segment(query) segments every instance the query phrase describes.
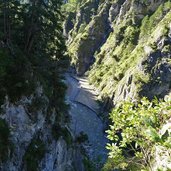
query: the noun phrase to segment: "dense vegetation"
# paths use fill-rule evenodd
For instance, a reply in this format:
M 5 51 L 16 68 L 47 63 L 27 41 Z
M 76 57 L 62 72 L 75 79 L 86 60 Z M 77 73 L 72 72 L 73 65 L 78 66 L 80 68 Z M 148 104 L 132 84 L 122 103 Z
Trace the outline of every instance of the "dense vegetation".
M 23 1 L 13 0 L 5 0 L 0 3 L 0 114 L 3 114 L 3 105 L 6 100 L 14 104 L 22 99 L 23 96 L 32 96 L 32 103 L 27 105 L 27 109 L 33 122 L 37 120 L 36 112 L 46 106 L 45 119 L 47 123 L 51 122 L 50 113 L 56 113 L 52 128 L 49 132 L 56 141 L 63 137 L 69 148 L 74 140 L 65 124 L 69 119 L 67 112 L 68 107 L 65 103 L 65 95 L 66 87 L 62 79 L 62 74 L 68 66 L 69 62 L 66 50 L 62 26 L 64 18 L 63 9 L 68 18 L 70 27 L 67 32 L 70 38 L 68 42 L 68 48 L 72 63 L 76 69 L 85 67 L 81 75 L 90 68 L 90 70 L 87 74 L 90 82 L 101 92 L 100 96 L 104 102 L 106 98 L 110 98 L 115 107 L 110 114 L 109 129 L 107 132 L 110 142 L 106 145 L 109 152 L 109 158 L 102 170 L 107 171 L 113 170 L 148 171 L 152 171 L 159 159 L 158 155 L 163 156 L 166 164 L 171 158 L 171 126 L 170 122 L 171 114 L 171 103 L 168 99 L 164 101 L 152 100 L 155 96 L 163 98 L 171 87 L 170 77 L 168 71 L 170 72 L 171 61 L 170 57 L 171 47 L 171 36 L 169 32 L 171 29 L 170 21 L 171 15 L 171 0 L 165 0 L 153 10 L 150 6 L 147 0 L 138 1 L 134 0 L 130 1 L 130 9 L 122 9 L 123 14 L 119 16 L 119 11 L 115 13 L 117 19 L 112 19 L 112 13 L 110 10 L 113 4 L 117 3 L 118 10 L 125 1 L 123 0 L 111 0 L 107 1 L 101 0 L 69 0 L 63 5 L 63 0 L 27 0 Z M 38 171 L 40 162 L 45 155 L 47 146 L 40 134 L 34 136 L 28 146 L 24 155 L 23 162 L 24 169 L 30 171 Z M 12 145 L 10 137 L 10 129 L 6 121 L 0 118 L 0 163 L 6 161 L 12 152 Z M 92 171 L 96 170 L 85 154 L 83 162 L 87 171 Z M 87 136 L 82 133 L 74 139 L 78 146 L 82 143 L 87 141 Z M 42 86 L 44 95 L 40 97 L 36 94 L 36 89 Z M 132 99 L 119 104 L 119 102 L 126 99 Z M 168 169 L 160 166 L 158 170 Z M 134 103 L 130 100 L 135 100 L 140 101 Z M 141 97 L 148 96 L 150 100 Z
M 171 131 L 170 126 L 168 121 L 171 116 L 171 100 L 157 102 L 159 101 L 156 99 L 151 102 L 145 98 L 143 98 L 140 103 L 136 104 L 129 102 L 125 102 L 121 104 L 112 111 L 110 115 L 111 123 L 110 128 L 107 132 L 108 134 L 108 138 L 112 141 L 107 147 L 109 150 L 109 159 L 104 168 L 104 170 L 120 169 L 125 170 L 125 169 L 130 170 L 153 170 L 154 167 L 152 162 L 156 162 L 156 149 L 158 148 L 163 150 L 162 155 L 166 155 L 171 152 Z M 161 168 L 157 168 L 163 170 L 162 165 Z
M 78 6 L 81 5 L 81 4 L 83 0 L 69 0 L 63 7 L 66 13 L 67 12 L 75 12 L 76 11 Z
M 161 75 L 154 74 L 155 70 L 144 71 L 149 64 L 145 62 L 141 65 L 143 65 L 144 70 L 140 71 L 140 67 L 142 60 L 147 60 L 149 54 L 147 53 L 146 48 L 151 50 L 151 53 L 156 52 L 153 56 L 155 57 L 157 52 L 160 53 L 159 39 L 167 39 L 168 35 L 170 18 L 171 12 L 170 13 L 171 2 L 166 0 L 159 3 L 156 1 L 157 5 L 153 7 L 153 2 L 149 0 L 147 1 L 128 1 L 125 6 L 123 4 L 126 2 L 121 0 L 107 1 L 104 4 L 103 1 L 98 1 L 88 0 L 79 7 L 76 13 L 78 15 L 69 15 L 69 17 L 73 23 L 73 27 L 69 32 L 68 50 L 72 60 L 72 64 L 75 66 L 78 73 L 84 74 L 84 72 L 88 70 L 89 81 L 100 90 L 100 94 L 104 99 L 108 97 L 112 98 L 113 93 L 119 95 L 118 88 L 124 86 L 124 82 L 130 78 L 127 77 L 133 77 L 131 81 L 137 85 L 132 95 L 140 92 L 144 89 L 143 85 L 149 83 L 148 86 L 155 87 L 150 85 L 154 83 L 154 79 L 156 84 L 161 82 Z M 170 45 L 166 43 L 162 45 L 166 46 L 161 53 L 161 58 L 157 61 L 159 66 L 162 62 L 162 57 L 165 56 L 170 60 L 166 53 L 169 53 Z M 117 11 L 122 4 L 126 8 L 126 5 L 131 7 L 131 3 L 135 5 L 130 8 L 122 11 L 127 10 L 121 15 Z M 112 19 L 112 6 L 117 7 L 115 12 L 113 12 L 114 17 Z M 143 95 L 151 94 L 146 91 Z M 112 21 L 108 21 L 111 16 Z M 155 96 L 154 92 L 151 96 Z M 123 93 L 120 98 L 123 98 Z
M 59 75 L 61 71 L 61 65 L 63 69 L 67 64 L 67 58 L 64 54 L 65 50 L 65 44 L 62 35 L 62 16 L 60 8 L 62 1 L 55 1 L 53 0 L 46 3 L 40 0 L 30 1 L 24 3 L 20 3 L 19 1 L 14 0 L 12 1 L 5 1 L 0 4 L 0 63 L 1 61 L 0 70 L 0 82 L 1 104 L 3 103 L 5 95 L 8 95 L 10 101 L 14 102 L 20 99 L 24 95 L 29 95 L 33 93 L 39 81 L 43 86 L 46 94 L 50 99 L 54 99 L 57 95 L 59 100 L 53 101 L 52 100 L 52 105 L 55 105 L 53 103 L 62 103 L 62 99 L 64 96 L 63 85 L 60 80 Z M 62 104 L 60 105 L 62 109 Z

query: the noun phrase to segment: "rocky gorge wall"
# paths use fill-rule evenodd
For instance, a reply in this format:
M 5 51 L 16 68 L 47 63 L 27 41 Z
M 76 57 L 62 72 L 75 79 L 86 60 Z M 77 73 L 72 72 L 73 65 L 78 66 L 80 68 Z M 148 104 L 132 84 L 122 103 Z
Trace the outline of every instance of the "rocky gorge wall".
M 99 93 L 99 97 L 104 103 L 104 108 L 109 109 L 123 100 L 130 99 L 134 102 L 143 96 L 147 96 L 150 100 L 155 96 L 163 98 L 170 94 L 171 88 L 171 0 L 105 0 L 84 0 L 76 11 L 68 12 L 68 16 L 64 24 L 64 35 L 68 38 L 67 45 L 72 64 L 75 68 L 78 75 L 87 75 L 91 84 L 95 86 Z M 0 115 L 0 127 L 2 134 L 5 129 L 5 134 L 0 135 L 0 142 L 4 150 L 2 154 L 0 152 L 0 170 L 7 171 L 29 170 L 56 171 L 76 170 L 80 171 L 85 170 L 82 161 L 83 157 L 77 144 L 73 141 L 74 137 L 68 127 L 68 123 L 64 122 L 60 114 L 52 111 L 48 112 L 49 100 L 44 94 L 42 88 L 40 87 L 36 90 L 35 94 L 28 97 L 24 97 L 15 103 L 11 103 L 7 96 L 2 108 L 3 110 Z M 159 153 L 156 152 L 156 161 L 164 161 L 160 163 L 165 164 L 165 158 L 161 160 Z M 5 136 L 4 141 L 1 140 L 4 135 L 9 135 L 9 138 Z M 57 123 L 56 118 L 60 118 Z M 162 149 L 157 149 L 162 153 Z
M 8 134 L 9 138 L 1 137 L 7 141 L 3 143 L 1 138 L 1 147 L 4 149 L 3 154 L 0 155 L 1 162 L 0 163 L 0 170 L 7 171 L 35 171 L 39 170 L 44 171 L 56 171 L 85 170 L 82 161 L 82 155 L 78 144 L 75 144 L 73 140 L 74 138 L 69 128 L 67 123 L 61 120 L 65 120 L 55 112 L 48 112 L 49 100 L 44 94 L 41 86 L 36 90 L 35 94 L 28 97 L 24 97 L 16 103 L 10 103 L 7 97 L 5 102 L 2 106 L 3 110 L 0 116 L 0 131 L 1 129 L 0 137 L 5 130 L 9 130 L 11 132 Z M 61 121 L 56 119 L 60 117 Z M 1 123 L 6 123 L 5 126 Z
M 170 9 L 171 5 L 170 1 L 161 0 L 157 1 L 151 0 L 142 1 L 132 0 L 116 0 L 98 1 L 88 0 L 83 2 L 73 15 L 72 22 L 73 27 L 68 28 L 67 24 L 65 22 L 65 29 L 68 35 L 68 48 L 71 58 L 73 66 L 75 67 L 78 75 L 88 74 L 90 83 L 94 85 L 100 92 L 100 96 L 105 102 L 107 106 L 111 106 L 122 100 L 129 99 L 135 100 L 142 96 L 148 96 L 151 100 L 154 96 L 163 97 L 170 93 L 171 65 L 170 61 L 171 41 L 171 13 Z M 97 10 L 92 4 L 94 3 L 98 4 Z M 90 13 L 89 11 L 95 11 L 94 13 Z M 68 13 L 68 17 L 72 14 Z
M 168 98 L 171 94 L 171 0 L 165 0 L 110 0 L 102 1 L 89 0 L 85 1 L 82 1 L 81 5 L 75 11 L 71 21 L 68 17 L 64 25 L 67 33 L 66 35 L 68 39 L 68 49 L 72 64 L 78 75 L 86 75 L 91 83 L 99 93 L 99 97 L 103 102 L 102 111 L 109 110 L 116 105 L 125 100 L 130 100 L 134 102 L 139 100 L 146 95 L 151 101 L 154 97 L 161 98 Z M 156 145 L 152 170 L 167 170 L 170 166 L 170 153 L 163 148 Z M 162 127 L 170 127 L 170 123 L 169 121 Z M 98 4 L 98 9 L 91 5 L 94 3 Z M 68 18 L 71 23 L 70 28 L 67 26 Z M 70 11 L 67 16 L 71 16 Z M 88 11 L 96 11 L 93 13 Z

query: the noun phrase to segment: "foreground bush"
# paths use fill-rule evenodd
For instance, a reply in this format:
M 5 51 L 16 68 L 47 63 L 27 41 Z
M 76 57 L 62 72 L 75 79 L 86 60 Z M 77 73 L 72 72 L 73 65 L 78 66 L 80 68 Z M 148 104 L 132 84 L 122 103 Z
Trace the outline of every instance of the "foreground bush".
M 170 126 L 170 131 L 169 128 L 169 122 L 168 122 L 171 117 L 171 101 L 162 101 L 154 100 L 151 102 L 144 98 L 136 105 L 131 102 L 125 102 L 120 105 L 113 110 L 110 115 L 111 122 L 110 129 L 107 131 L 109 140 L 112 142 L 107 145 L 107 149 L 109 149 L 109 157 L 108 161 L 104 167 L 104 170 L 120 169 L 127 170 L 153 170 L 155 159 L 156 151 L 156 147 L 162 147 L 163 153 L 171 150 L 171 123 Z

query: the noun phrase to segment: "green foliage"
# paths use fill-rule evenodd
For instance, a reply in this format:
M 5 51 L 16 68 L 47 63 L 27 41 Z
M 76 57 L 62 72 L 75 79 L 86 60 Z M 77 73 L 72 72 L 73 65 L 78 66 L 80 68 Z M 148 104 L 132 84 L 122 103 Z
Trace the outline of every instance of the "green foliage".
M 66 127 L 62 127 L 58 124 L 54 124 L 56 125 L 53 125 L 52 129 L 52 133 L 53 137 L 57 140 L 61 137 L 63 137 L 68 146 L 72 144 L 73 140 L 72 136 L 70 132 Z
M 161 4 L 155 12 L 150 16 L 148 15 L 143 18 L 140 30 L 141 30 L 141 32 L 140 37 L 144 39 L 145 37 L 150 35 L 153 30 L 158 23 L 163 17 L 163 15 L 169 11 L 171 7 L 171 2 L 169 1 L 166 2 Z
M 138 38 L 139 34 L 139 28 L 134 26 L 128 26 L 125 31 L 124 35 L 125 43 L 130 43 L 130 42 L 135 45 L 138 43 L 139 36 Z
M 77 9 L 80 4 L 81 6 L 81 3 L 85 0 L 68 0 L 68 1 L 63 7 L 64 9 L 63 10 L 67 12 L 75 12 Z
M 11 143 L 9 139 L 10 133 L 10 131 L 8 125 L 5 120 L 4 120 L 0 118 L 0 161 L 2 162 L 8 159 L 9 153 L 11 149 Z
M 122 169 L 133 170 L 129 168 L 138 168 L 138 170 L 145 169 L 151 169 L 155 146 L 159 145 L 165 147 L 169 149 L 171 147 L 167 144 L 171 143 L 170 140 L 171 135 L 168 131 L 161 134 L 159 131 L 166 122 L 171 116 L 170 109 L 171 111 L 171 102 L 169 101 L 162 102 L 162 101 L 158 102 L 158 100 L 149 101 L 145 98 L 143 98 L 140 103 L 136 104 L 129 102 L 125 102 L 121 104 L 114 109 L 110 115 L 111 122 L 110 129 L 107 131 L 109 140 L 112 142 L 107 145 L 107 149 L 111 152 L 109 152 L 109 161 L 105 164 L 104 170 L 118 169 Z
M 83 32 L 86 27 L 86 23 L 85 23 L 81 24 L 81 25 L 79 29 L 78 34 Z M 81 37 L 82 39 L 84 38 L 82 37 Z
M 58 113 L 65 105 L 64 100 L 66 87 L 61 81 L 61 74 L 67 67 L 69 63 L 68 57 L 64 54 L 66 50 L 64 39 L 62 35 L 62 24 L 63 16 L 61 10 L 62 0 L 58 1 L 52 0 L 45 4 L 43 1 L 36 1 L 32 4 L 29 0 L 22 3 L 15 0 L 10 1 L 3 1 L 0 5 L 4 10 L 0 10 L 0 58 L 0 105 L 4 103 L 4 98 L 7 94 L 10 101 L 14 103 L 19 100 L 23 96 L 28 96 L 33 93 L 38 85 L 43 85 L 43 88 L 46 95 L 50 100 L 50 106 L 55 108 Z
M 29 145 L 24 156 L 24 160 L 26 164 L 26 167 L 27 171 L 38 171 L 39 169 L 38 165 L 41 160 L 44 156 L 46 151 L 46 148 L 44 143 L 41 139 L 37 138 L 34 138 Z
M 61 10 L 62 0 L 39 1 L 27 1 L 8 0 L 0 2 L 0 106 L 4 103 L 5 97 L 7 95 L 10 102 L 14 103 L 20 100 L 24 96 L 33 96 L 32 103 L 26 107 L 31 114 L 32 120 L 38 117 L 34 115 L 37 111 L 45 109 L 48 107 L 48 112 L 46 116 L 51 113 L 60 113 L 60 121 L 67 116 L 67 111 L 68 107 L 65 103 L 65 96 L 66 86 L 63 81 L 63 77 L 61 76 L 68 66 L 69 62 L 67 54 L 65 55 L 66 51 L 65 42 L 63 36 L 63 31 L 62 26 L 64 17 Z M 39 162 L 44 156 L 46 150 L 44 142 L 43 142 L 40 137 L 35 137 L 29 145 L 27 149 L 23 160 L 26 165 L 26 169 L 29 171 L 38 171 Z M 4 121 L 0 121 L 0 160 L 4 161 L 7 155 L 9 155 L 9 129 Z M 66 137 L 66 142 L 70 145 L 72 141 L 71 136 L 68 130 L 62 128 L 60 131 L 60 135 Z M 35 90 L 41 86 L 43 86 L 43 94 L 42 96 Z M 47 118 L 47 120 L 51 117 Z
M 30 75 L 30 65 L 28 61 L 22 54 L 23 53 L 16 51 L 15 54 L 17 55 L 12 57 L 7 50 L 1 50 L 0 53 L 1 53 L 0 58 L 1 63 L 0 68 L 0 77 L 1 83 L 0 87 L 1 97 L 1 105 L 2 103 L 5 95 L 8 94 L 10 101 L 14 102 L 20 99 L 22 95 L 29 95 L 34 90 L 35 86 L 33 80 Z
M 8 96 L 10 102 L 14 103 L 21 99 L 24 96 L 28 96 L 33 95 L 32 104 L 28 105 L 28 110 L 31 114 L 32 120 L 38 117 L 34 115 L 37 111 L 45 109 L 48 107 L 48 111 L 46 114 L 47 120 L 51 117 L 47 114 L 55 113 L 60 113 L 61 120 L 66 117 L 68 107 L 65 103 L 65 95 L 66 87 L 63 81 L 62 73 L 65 71 L 69 63 L 68 56 L 64 54 L 66 51 L 65 42 L 63 36 L 63 32 L 62 25 L 64 17 L 61 10 L 62 0 L 38 1 L 27 1 L 8 0 L 0 2 L 0 107 L 4 102 L 6 96 Z M 34 138 L 28 147 L 24 159 L 28 171 L 37 171 L 39 162 L 43 157 L 45 153 L 45 145 L 40 138 Z M 8 153 L 9 155 L 8 142 L 9 130 L 5 124 L 0 120 L 0 158 L 3 160 Z M 61 134 L 65 135 L 68 143 L 72 142 L 66 129 Z M 41 96 L 35 89 L 43 85 L 43 95 Z
M 147 76 L 143 73 L 138 74 L 139 70 L 137 66 L 141 63 L 141 60 L 147 58 L 147 53 L 144 47 L 149 46 L 154 52 L 158 49 L 157 42 L 157 36 L 163 37 L 168 35 L 168 24 L 170 21 L 170 16 L 171 14 L 169 10 L 171 3 L 170 1 L 163 1 L 159 7 L 153 12 L 149 11 L 148 4 L 150 5 L 149 1 L 141 1 L 136 0 L 131 3 L 136 3 L 136 5 L 142 5 L 142 15 L 146 16 L 143 18 L 139 17 L 134 11 L 127 11 L 124 15 L 124 19 L 117 22 L 113 21 L 113 30 L 104 45 L 100 48 L 100 52 L 96 51 L 95 58 L 96 60 L 89 72 L 89 79 L 91 84 L 94 84 L 101 93 L 101 96 L 109 96 L 118 90 L 117 86 L 122 87 L 122 86 L 129 76 L 130 71 L 134 75 L 133 82 L 135 81 L 136 85 L 137 91 L 141 91 L 143 85 L 147 83 L 151 80 L 152 75 L 147 74 Z M 135 23 L 131 21 L 133 20 L 137 21 Z M 166 48 L 163 50 L 167 50 Z

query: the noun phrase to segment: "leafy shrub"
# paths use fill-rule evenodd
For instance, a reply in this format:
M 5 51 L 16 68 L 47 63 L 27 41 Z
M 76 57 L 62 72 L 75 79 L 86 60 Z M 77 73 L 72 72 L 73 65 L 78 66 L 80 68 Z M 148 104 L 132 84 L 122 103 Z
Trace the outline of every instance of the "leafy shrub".
M 138 38 L 139 34 L 139 28 L 134 26 L 135 27 L 131 26 L 128 26 L 126 30 L 125 29 L 124 37 L 125 41 L 124 39 L 125 43 L 129 43 L 130 42 L 135 45 L 138 43 L 139 37 Z
M 125 102 L 115 108 L 110 115 L 111 122 L 110 129 L 107 131 L 109 140 L 112 142 L 107 145 L 107 149 L 109 149 L 109 161 L 105 164 L 104 170 L 117 169 L 123 169 L 132 170 L 129 168 L 138 168 L 138 170 L 143 169 L 150 169 L 151 171 L 152 166 L 152 162 L 154 155 L 154 150 L 156 145 L 160 145 L 169 149 L 171 148 L 169 144 L 171 143 L 170 138 L 171 134 L 167 132 L 160 134 L 159 131 L 161 128 L 171 116 L 170 110 L 171 110 L 171 101 L 162 102 L 158 102 L 158 100 L 149 101 L 145 98 L 143 98 L 140 103 L 136 105 L 131 102 Z
M 63 6 L 64 10 L 64 11 L 71 12 L 75 12 L 77 10 L 77 6 L 81 4 L 81 2 L 84 2 L 84 0 L 68 0 L 68 2 Z
M 169 1 L 166 2 L 161 4 L 155 12 L 150 16 L 149 15 L 145 16 L 143 20 L 142 19 L 141 29 L 140 27 L 141 32 L 140 37 L 144 37 L 143 38 L 148 35 L 150 35 L 150 34 L 155 27 L 158 22 L 163 18 L 163 14 L 168 12 L 170 10 L 171 6 L 171 2 Z

